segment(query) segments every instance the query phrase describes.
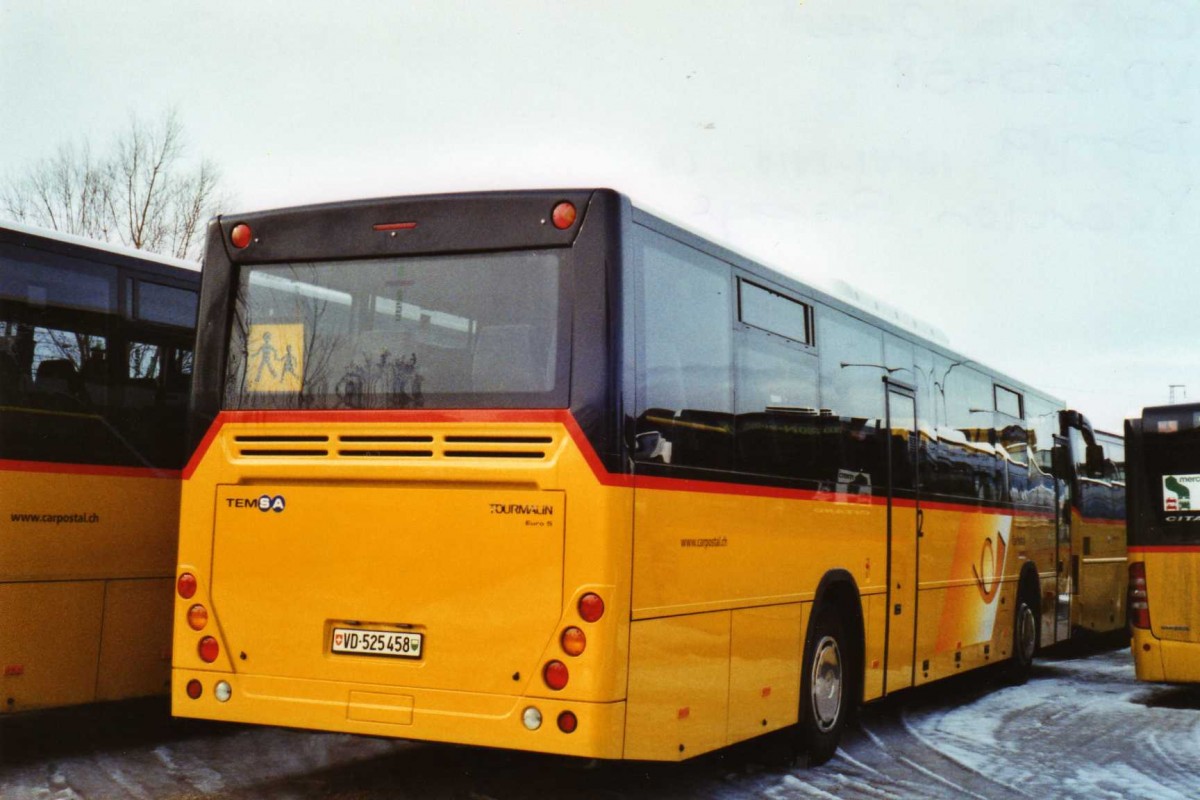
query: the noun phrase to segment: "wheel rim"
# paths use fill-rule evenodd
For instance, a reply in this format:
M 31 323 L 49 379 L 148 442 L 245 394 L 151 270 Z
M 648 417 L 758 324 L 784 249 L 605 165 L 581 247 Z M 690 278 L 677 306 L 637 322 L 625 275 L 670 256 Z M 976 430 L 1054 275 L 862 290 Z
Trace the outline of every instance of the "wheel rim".
M 1018 609 L 1017 622 L 1017 645 L 1019 656 L 1026 663 L 1032 662 L 1036 646 L 1036 620 L 1030 607 L 1023 602 Z
M 816 726 L 823 732 L 832 729 L 837 722 L 840 712 L 844 683 L 840 650 L 836 639 L 827 635 L 819 641 L 815 650 L 810 679 L 812 705 Z

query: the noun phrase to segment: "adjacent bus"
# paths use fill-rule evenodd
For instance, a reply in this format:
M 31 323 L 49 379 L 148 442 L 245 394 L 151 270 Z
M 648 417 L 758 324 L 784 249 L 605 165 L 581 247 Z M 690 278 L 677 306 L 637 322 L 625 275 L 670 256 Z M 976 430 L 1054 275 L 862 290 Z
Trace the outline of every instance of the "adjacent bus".
M 1140 418 L 1126 420 L 1130 489 L 1128 509 L 1129 553 L 1129 603 L 1133 653 L 1138 680 L 1155 682 L 1200 683 L 1200 457 L 1200 403 L 1145 408 Z
M 985 665 L 1004 664 L 1021 680 L 1040 646 L 1067 639 L 1073 626 L 1098 629 L 1123 626 L 1124 571 L 1096 570 L 1085 559 L 1125 558 L 1115 475 L 1104 472 L 1104 444 L 1084 417 L 1025 384 L 659 219 L 609 189 L 426 196 L 341 203 L 221 217 L 209 226 L 192 410 L 194 451 L 185 470 L 176 602 L 173 708 L 176 715 L 511 748 L 608 759 L 681 760 L 775 730 L 794 728 L 814 763 L 831 757 L 851 706 Z M 1019 346 L 1036 355 L 1035 336 Z
M 164 693 L 168 690 L 173 582 L 180 482 L 199 280 L 197 265 L 6 222 L 0 228 L 0 713 Z

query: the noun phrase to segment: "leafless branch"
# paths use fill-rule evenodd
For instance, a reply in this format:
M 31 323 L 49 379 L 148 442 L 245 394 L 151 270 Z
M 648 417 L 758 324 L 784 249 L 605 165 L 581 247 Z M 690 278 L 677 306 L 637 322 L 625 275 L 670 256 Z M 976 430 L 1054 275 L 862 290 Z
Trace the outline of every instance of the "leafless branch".
M 220 181 L 219 171 L 211 161 L 202 158 L 194 167 L 186 164 L 183 126 L 176 111 L 170 110 L 155 127 L 131 116 L 128 128 L 115 139 L 108 155 L 96 159 L 88 142 L 60 145 L 55 155 L 35 163 L 20 177 L 8 181 L 0 190 L 0 213 L 17 221 L 183 258 L 196 258 L 200 255 L 203 222 L 215 213 Z

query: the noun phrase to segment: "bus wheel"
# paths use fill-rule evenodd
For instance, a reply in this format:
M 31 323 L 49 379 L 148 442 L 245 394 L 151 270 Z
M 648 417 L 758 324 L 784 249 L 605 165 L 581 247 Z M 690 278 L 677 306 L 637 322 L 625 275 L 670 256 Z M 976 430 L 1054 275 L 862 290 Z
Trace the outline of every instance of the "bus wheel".
M 1013 653 L 1007 671 L 1008 681 L 1013 684 L 1024 684 L 1031 674 L 1035 654 L 1037 650 L 1039 637 L 1036 601 L 1031 599 L 1028 591 L 1023 589 L 1019 593 L 1015 614 L 1013 636 Z
M 810 626 L 803 665 L 799 735 L 801 747 L 806 751 L 808 764 L 813 766 L 825 763 L 834 755 L 847 718 L 851 695 L 848 691 L 850 676 L 845 637 L 840 616 L 827 608 L 820 610 Z

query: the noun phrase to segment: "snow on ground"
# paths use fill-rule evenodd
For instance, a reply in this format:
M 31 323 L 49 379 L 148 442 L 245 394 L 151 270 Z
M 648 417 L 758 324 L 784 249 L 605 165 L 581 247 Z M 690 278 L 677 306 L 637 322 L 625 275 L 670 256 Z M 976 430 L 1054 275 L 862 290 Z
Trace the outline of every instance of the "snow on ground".
M 620 800 L 624 798 L 765 798 L 861 798 L 865 800 L 978 798 L 1155 798 L 1200 798 L 1200 690 L 1137 684 L 1127 649 L 1041 660 L 1028 685 L 1001 687 L 990 676 L 968 675 L 867 706 L 831 763 L 808 770 L 788 763 L 786 742 L 777 737 L 675 765 L 591 764 L 520 753 L 278 729 L 167 719 L 163 701 L 117 704 L 0 719 L 0 797 L 4 800 L 52 800 L 258 798 L 369 800 L 376 798 L 453 798 L 457 800 L 495 800 L 568 796 L 582 800 Z

